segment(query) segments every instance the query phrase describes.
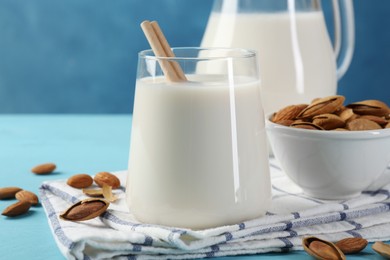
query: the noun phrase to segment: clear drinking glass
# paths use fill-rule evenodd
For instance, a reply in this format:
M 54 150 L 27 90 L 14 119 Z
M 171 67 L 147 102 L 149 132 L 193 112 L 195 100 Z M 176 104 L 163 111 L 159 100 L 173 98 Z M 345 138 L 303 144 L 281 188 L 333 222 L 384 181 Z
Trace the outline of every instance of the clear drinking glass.
M 270 204 L 271 194 L 265 126 L 260 90 L 260 83 L 255 52 L 243 49 L 173 48 L 176 58 L 155 57 L 151 50 L 141 51 L 139 56 L 131 138 L 127 187 L 127 202 L 131 211 L 140 222 L 195 229 L 200 229 L 237 223 L 264 215 Z M 160 65 L 162 61 L 179 63 L 189 81 L 171 83 L 164 78 Z

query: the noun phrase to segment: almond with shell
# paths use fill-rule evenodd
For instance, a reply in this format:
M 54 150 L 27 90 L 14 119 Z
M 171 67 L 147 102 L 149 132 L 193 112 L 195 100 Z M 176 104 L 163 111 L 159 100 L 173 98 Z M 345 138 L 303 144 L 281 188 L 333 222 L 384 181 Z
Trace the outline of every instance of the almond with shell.
M 0 188 L 0 199 L 10 199 L 15 198 L 15 194 L 23 189 L 19 188 L 20 187 L 2 187 L 4 188 Z
M 308 122 L 295 122 L 289 126 L 291 126 L 291 127 L 295 128 L 311 130 L 324 130 L 323 128 L 315 124 Z
M 370 120 L 362 118 L 357 118 L 347 123 L 347 129 L 352 131 L 356 131 L 373 130 L 382 129 L 382 127 L 378 124 Z
M 315 237 L 305 237 L 302 241 L 302 245 L 305 251 L 310 255 L 316 258 L 317 259 L 327 259 L 342 260 L 346 259 L 346 258 L 343 252 L 336 246 L 331 242 Z
M 326 114 L 331 114 L 341 109 L 345 98 L 342 96 L 334 95 L 336 96 L 331 96 L 323 98 L 318 99 L 311 104 L 303 110 L 301 112 L 297 117 L 298 118 L 311 118 L 317 115 Z
M 110 203 L 107 201 L 102 199 L 98 199 L 94 198 L 95 199 L 87 199 L 79 202 L 73 205 L 69 208 L 62 214 L 60 216 L 61 219 L 71 221 L 83 221 L 92 219 L 101 215 L 106 211 L 109 206 Z
M 354 113 L 361 115 L 366 115 L 383 116 L 387 116 L 390 114 L 390 110 L 388 106 L 384 102 L 377 100 L 365 100 L 358 102 L 352 103 L 347 106 L 348 107 L 353 109 Z
M 382 126 L 384 126 L 389 122 L 383 117 L 376 116 L 370 115 L 363 115 L 358 118 L 362 118 L 370 120 Z
M 297 105 L 291 105 L 284 108 L 283 108 L 273 115 L 272 121 L 276 123 L 287 120 L 294 120 L 301 112 L 304 109 L 309 105 L 306 104 L 301 104 Z
M 32 205 L 28 202 L 24 201 L 19 201 L 7 207 L 2 213 L 2 215 L 9 217 L 14 217 L 27 213 L 31 206 Z
M 317 125 L 321 127 L 326 130 L 330 130 L 338 128 L 343 128 L 345 125 L 345 121 L 338 116 L 334 114 L 322 114 L 313 117 L 313 124 Z
M 34 193 L 30 191 L 25 190 L 21 190 L 23 191 L 20 191 L 15 194 L 15 198 L 20 201 L 25 201 L 31 204 L 32 205 L 37 205 L 39 202 L 38 196 Z
M 298 119 L 293 122 L 294 124 L 299 123 L 307 123 L 307 122 L 311 123 L 311 120 L 309 119 Z

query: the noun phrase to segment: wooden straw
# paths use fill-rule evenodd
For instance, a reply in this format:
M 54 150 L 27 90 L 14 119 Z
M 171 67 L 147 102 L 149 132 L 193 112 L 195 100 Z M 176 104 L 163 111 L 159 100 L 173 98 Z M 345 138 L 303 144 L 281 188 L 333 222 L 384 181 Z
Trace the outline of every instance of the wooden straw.
M 151 24 L 168 58 L 169 57 L 175 57 L 175 55 L 172 50 L 160 27 L 157 21 L 152 21 Z M 181 81 L 187 81 L 187 79 L 179 63 L 175 61 L 174 61 L 171 63 L 178 77 Z
M 154 53 L 156 57 L 175 57 L 166 39 L 158 25 L 157 22 L 153 22 L 154 25 L 148 21 L 141 22 L 141 27 Z M 163 59 L 159 59 L 159 62 L 164 74 L 168 81 L 175 82 L 186 81 L 184 74 L 180 66 L 177 62 L 171 62 L 167 60 Z

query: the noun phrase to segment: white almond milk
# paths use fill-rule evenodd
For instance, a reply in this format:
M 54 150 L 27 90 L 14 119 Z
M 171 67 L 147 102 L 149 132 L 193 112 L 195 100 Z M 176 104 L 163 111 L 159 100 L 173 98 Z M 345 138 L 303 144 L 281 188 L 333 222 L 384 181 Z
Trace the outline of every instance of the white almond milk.
M 336 94 L 336 68 L 335 59 L 326 29 L 322 12 L 315 11 L 311 12 L 298 12 L 291 14 L 286 12 L 272 13 L 212 13 L 202 42 L 202 47 L 227 47 L 246 48 L 257 50 L 260 68 L 263 103 L 266 114 L 273 112 L 289 104 L 306 103 L 317 97 L 332 95 Z
M 163 78 L 153 80 L 148 78 L 137 81 L 132 130 L 127 191 L 127 199 L 131 210 L 140 221 L 179 227 L 198 229 L 236 223 L 263 215 L 269 207 L 271 197 L 269 173 L 263 113 L 261 104 L 259 82 L 249 78 L 235 78 L 235 87 L 220 82 L 220 78 L 213 76 L 190 77 L 191 82 L 167 84 Z

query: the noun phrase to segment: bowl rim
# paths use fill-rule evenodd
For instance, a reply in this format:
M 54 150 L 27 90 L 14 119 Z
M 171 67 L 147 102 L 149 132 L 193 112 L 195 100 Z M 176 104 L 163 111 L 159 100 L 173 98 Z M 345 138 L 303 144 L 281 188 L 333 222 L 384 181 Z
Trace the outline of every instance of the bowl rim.
M 373 130 L 351 131 L 328 131 L 314 130 L 295 128 L 282 125 L 272 122 L 271 119 L 274 113 L 266 115 L 265 119 L 266 123 L 266 127 L 267 131 L 271 131 L 276 130 L 282 133 L 290 135 L 300 136 L 305 135 L 305 137 L 321 138 L 336 139 L 371 139 L 384 138 L 390 136 L 390 128 L 384 129 Z

